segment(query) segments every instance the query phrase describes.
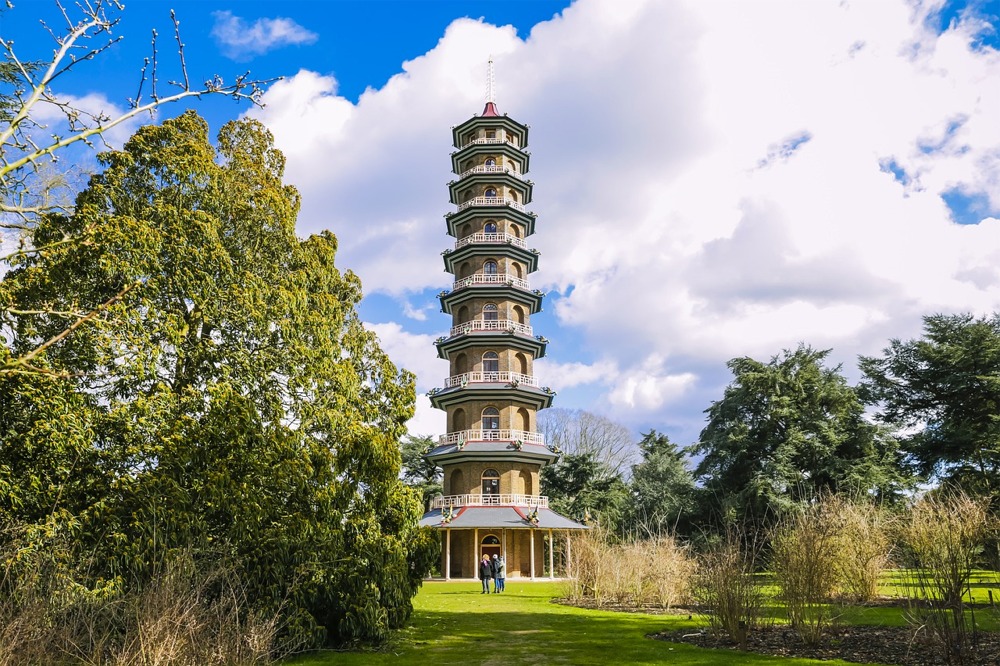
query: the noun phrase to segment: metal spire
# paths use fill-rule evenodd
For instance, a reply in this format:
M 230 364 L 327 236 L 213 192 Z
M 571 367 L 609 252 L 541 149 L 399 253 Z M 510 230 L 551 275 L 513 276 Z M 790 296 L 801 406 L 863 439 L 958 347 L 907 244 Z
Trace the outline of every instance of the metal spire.
M 494 65 L 492 56 L 491 54 L 488 61 L 487 74 L 487 82 L 486 103 L 495 103 L 495 88 Z

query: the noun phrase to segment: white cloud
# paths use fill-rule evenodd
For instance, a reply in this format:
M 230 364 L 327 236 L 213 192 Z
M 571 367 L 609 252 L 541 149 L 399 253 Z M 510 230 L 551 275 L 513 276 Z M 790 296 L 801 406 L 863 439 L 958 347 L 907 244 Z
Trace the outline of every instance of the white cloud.
M 65 94 L 60 95 L 59 100 L 68 109 L 78 112 L 78 122 L 88 127 L 95 127 L 100 124 L 94 119 L 117 119 L 129 111 L 113 102 L 99 92 L 80 96 Z M 65 109 L 41 100 L 32 108 L 31 117 L 34 122 L 39 123 L 42 127 L 33 134 L 44 137 L 38 144 L 44 146 L 44 141 L 54 135 L 67 136 L 70 131 Z M 140 114 L 120 123 L 91 140 L 98 148 L 121 149 L 125 142 L 142 125 L 153 121 L 156 116 Z
M 1000 58 L 995 50 L 970 46 L 979 25 L 967 18 L 939 36 L 926 25 L 941 3 L 824 1 L 755 3 L 580 0 L 558 17 L 535 27 L 525 41 L 507 29 L 465 19 L 455 21 L 433 50 L 410 61 L 382 89 L 366 91 L 356 105 L 337 95 L 335 79 L 304 71 L 274 86 L 266 95 L 267 108 L 252 112 L 269 124 L 288 159 L 288 178 L 303 190 L 302 233 L 330 226 L 341 241 L 338 263 L 358 271 L 366 288 L 403 297 L 449 284 L 438 254 L 449 242 L 441 216 L 448 210 L 450 127 L 480 111 L 485 60 L 495 55 L 500 109 L 530 125 L 537 236 L 530 240 L 543 254 L 533 285 L 560 293 L 554 310 L 562 327 L 575 327 L 593 358 L 546 368 L 546 382 L 559 391 L 559 381 L 605 392 L 607 405 L 631 423 L 659 410 L 664 419 L 691 422 L 730 378 L 723 363 L 738 354 L 767 358 L 802 341 L 833 350 L 850 367 L 857 353 L 876 353 L 890 338 L 918 335 L 921 315 L 941 311 L 990 311 L 1000 307 L 998 257 L 1000 191 Z M 949 190 L 982 196 L 992 207 L 977 226 L 956 226 L 941 195 Z M 411 352 L 433 360 L 433 344 Z M 905 172 L 905 185 L 889 172 L 889 164 Z M 558 330 L 544 332 L 558 345 Z
M 434 342 L 437 336 L 410 333 L 405 331 L 399 323 L 366 323 L 365 327 L 375 333 L 379 339 L 381 347 L 399 368 L 404 368 L 414 373 L 417 377 L 416 388 L 417 398 L 415 416 L 406 424 L 410 433 L 418 435 L 436 435 L 444 432 L 445 416 L 443 411 L 433 408 L 425 394 L 429 389 L 441 385 L 442 379 L 448 375 L 448 366 L 446 362 L 436 358 Z
M 617 374 L 618 370 L 613 363 L 606 361 L 601 361 L 591 364 L 575 362 L 567 363 L 557 363 L 543 358 L 534 363 L 534 373 L 543 383 L 563 390 L 578 386 L 594 384 L 605 385 L 609 384 Z
M 304 28 L 291 19 L 285 18 L 260 18 L 251 23 L 241 17 L 233 15 L 231 11 L 215 11 L 213 15 L 215 22 L 211 32 L 227 57 L 236 60 L 246 60 L 283 46 L 314 43 L 318 39 L 318 35 Z

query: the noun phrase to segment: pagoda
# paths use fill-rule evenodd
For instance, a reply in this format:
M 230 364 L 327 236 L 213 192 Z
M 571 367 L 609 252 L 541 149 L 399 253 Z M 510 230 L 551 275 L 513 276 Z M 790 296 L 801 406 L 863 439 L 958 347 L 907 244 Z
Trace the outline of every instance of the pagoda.
M 571 561 L 571 532 L 588 528 L 549 509 L 547 497 L 539 495 L 540 468 L 557 460 L 559 451 L 547 446 L 537 427 L 537 411 L 551 406 L 555 392 L 540 385 L 532 370 L 535 359 L 544 356 L 547 339 L 534 333 L 529 317 L 541 311 L 543 293 L 530 287 L 527 277 L 538 267 L 538 251 L 529 249 L 525 239 L 534 233 L 536 216 L 524 208 L 532 200 L 532 182 L 525 177 L 529 167 L 528 127 L 498 113 L 490 85 L 484 112 L 453 128 L 452 171 L 458 178 L 449 183 L 450 200 L 458 209 L 445 215 L 448 234 L 456 239 L 453 246 L 443 252 L 445 270 L 455 276 L 452 288 L 439 294 L 442 311 L 452 317 L 450 333 L 436 340 L 438 355 L 449 362 L 450 376 L 428 395 L 433 406 L 447 413 L 447 431 L 425 457 L 443 469 L 443 495 L 435 498 L 420 524 L 442 530 L 441 572 L 444 578 L 476 578 L 478 561 L 485 555 L 504 554 L 509 578 L 556 576 L 555 538 L 565 539 L 565 559 L 560 562 L 561 575 L 568 575 Z

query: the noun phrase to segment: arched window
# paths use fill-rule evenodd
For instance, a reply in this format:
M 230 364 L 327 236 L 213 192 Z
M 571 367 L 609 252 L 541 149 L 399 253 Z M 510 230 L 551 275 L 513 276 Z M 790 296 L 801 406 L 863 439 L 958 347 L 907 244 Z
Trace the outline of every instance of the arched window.
M 497 233 L 497 225 L 494 221 L 489 221 L 485 223 L 483 230 L 485 234 L 486 233 Z
M 468 493 L 470 489 L 465 486 L 464 475 L 461 469 L 454 469 L 449 478 L 448 494 L 456 495 Z
M 486 130 L 486 138 L 491 139 L 495 139 L 496 137 L 496 130 L 491 129 L 487 129 L 489 130 Z
M 483 273 L 489 275 L 493 275 L 497 274 L 497 264 L 494 260 L 489 260 L 483 263 Z
M 498 312 L 498 306 L 495 304 L 489 303 L 483 306 L 483 321 L 496 321 L 499 319 Z
M 488 469 L 483 472 L 482 479 L 482 495 L 499 495 L 499 485 L 500 477 L 498 472 L 493 469 Z
M 486 189 L 483 196 L 493 198 L 497 197 L 497 192 L 496 188 L 491 187 Z
M 499 372 L 499 358 L 497 353 L 490 351 L 483 354 L 483 372 Z
M 488 157 L 485 161 L 485 166 L 496 166 L 496 159 L 492 157 Z
M 482 411 L 482 430 L 499 430 L 500 413 L 495 407 L 489 407 Z

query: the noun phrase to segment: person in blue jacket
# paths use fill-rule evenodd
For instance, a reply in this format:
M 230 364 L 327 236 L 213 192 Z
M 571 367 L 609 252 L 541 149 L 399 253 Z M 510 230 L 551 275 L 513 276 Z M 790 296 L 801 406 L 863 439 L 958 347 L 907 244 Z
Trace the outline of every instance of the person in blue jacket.
M 495 592 L 503 592 L 505 587 L 505 561 L 502 555 L 498 555 L 494 554 L 492 563 L 494 572 L 494 588 Z

